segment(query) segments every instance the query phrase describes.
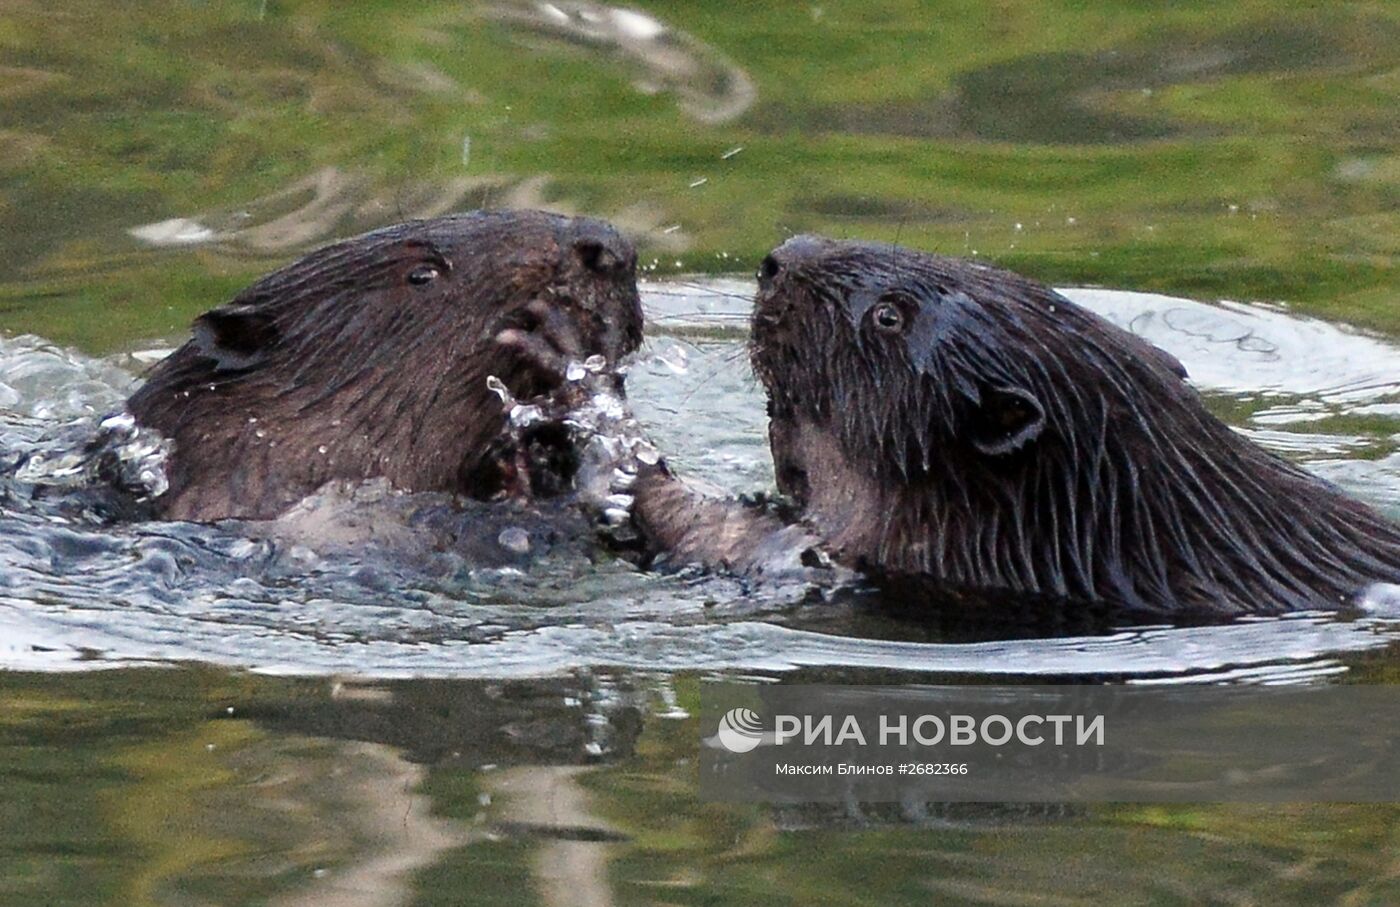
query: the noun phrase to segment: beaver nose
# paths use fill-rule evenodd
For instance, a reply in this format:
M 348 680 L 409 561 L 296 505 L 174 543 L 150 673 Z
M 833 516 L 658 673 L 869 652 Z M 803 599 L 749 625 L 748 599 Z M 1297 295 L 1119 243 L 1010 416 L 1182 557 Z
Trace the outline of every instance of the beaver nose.
M 603 276 L 623 275 L 635 267 L 635 251 L 629 242 L 609 226 L 599 223 L 586 222 L 576 225 L 572 232 L 572 245 L 573 253 L 579 262 L 590 271 Z
M 758 272 L 759 286 L 768 287 L 783 273 L 790 272 L 815 259 L 821 254 L 823 243 L 819 237 L 803 235 L 791 238 L 772 251 L 763 259 Z
M 761 261 L 757 274 L 757 279 L 761 288 L 768 288 L 781 271 L 781 266 L 777 259 L 770 253 Z

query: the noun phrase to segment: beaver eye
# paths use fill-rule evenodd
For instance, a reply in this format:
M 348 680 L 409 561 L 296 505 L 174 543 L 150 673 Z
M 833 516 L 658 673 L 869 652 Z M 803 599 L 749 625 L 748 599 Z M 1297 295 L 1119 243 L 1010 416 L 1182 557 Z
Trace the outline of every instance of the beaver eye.
M 881 302 L 876 305 L 872 312 L 872 319 L 877 329 L 882 332 L 889 333 L 897 333 L 903 330 L 905 322 L 905 315 L 898 305 L 892 302 Z
M 409 283 L 418 286 L 425 285 L 437 279 L 440 273 L 439 269 L 431 265 L 420 265 L 412 270 L 407 277 Z

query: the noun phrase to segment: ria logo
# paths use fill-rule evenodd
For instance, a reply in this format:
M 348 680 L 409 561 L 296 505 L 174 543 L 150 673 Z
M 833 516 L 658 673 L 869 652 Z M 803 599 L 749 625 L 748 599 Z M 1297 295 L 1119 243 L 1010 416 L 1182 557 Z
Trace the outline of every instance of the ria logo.
M 748 753 L 758 746 L 762 739 L 762 723 L 758 714 L 748 708 L 735 708 L 728 711 L 719 722 L 717 737 L 721 745 L 732 753 L 739 754 Z

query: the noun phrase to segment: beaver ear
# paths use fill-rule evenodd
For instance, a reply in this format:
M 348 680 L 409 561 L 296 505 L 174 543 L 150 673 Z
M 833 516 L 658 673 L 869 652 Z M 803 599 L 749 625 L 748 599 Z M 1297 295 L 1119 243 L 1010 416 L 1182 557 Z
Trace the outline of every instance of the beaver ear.
M 1039 437 L 1045 425 L 1044 408 L 1029 391 L 1014 387 L 982 388 L 972 418 L 970 440 L 975 448 L 986 455 L 999 456 L 1018 451 Z
M 251 368 L 264 358 L 267 351 L 280 337 L 271 315 L 259 307 L 235 303 L 216 308 L 200 316 L 193 324 L 193 340 L 201 355 L 214 360 L 216 371 L 241 370 Z

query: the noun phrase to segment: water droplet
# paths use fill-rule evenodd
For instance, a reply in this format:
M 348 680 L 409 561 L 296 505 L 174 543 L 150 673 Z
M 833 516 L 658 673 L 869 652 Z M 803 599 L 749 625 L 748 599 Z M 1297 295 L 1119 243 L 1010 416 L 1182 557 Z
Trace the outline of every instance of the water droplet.
M 531 547 L 529 533 L 518 527 L 511 527 L 501 531 L 498 537 L 498 543 L 506 550 L 516 554 L 523 555 L 528 553 Z
M 502 380 L 494 375 L 490 375 L 486 380 L 487 388 L 498 396 L 501 401 L 508 406 L 513 404 L 514 400 L 513 396 Z
M 544 420 L 545 416 L 539 405 L 527 404 L 517 404 L 511 407 L 509 414 L 509 420 L 511 425 L 517 428 L 523 428 L 528 427 Z
M 658 354 L 654 357 L 654 361 L 664 366 L 677 375 L 682 375 L 688 373 L 688 353 L 684 348 L 674 344 L 663 354 Z

